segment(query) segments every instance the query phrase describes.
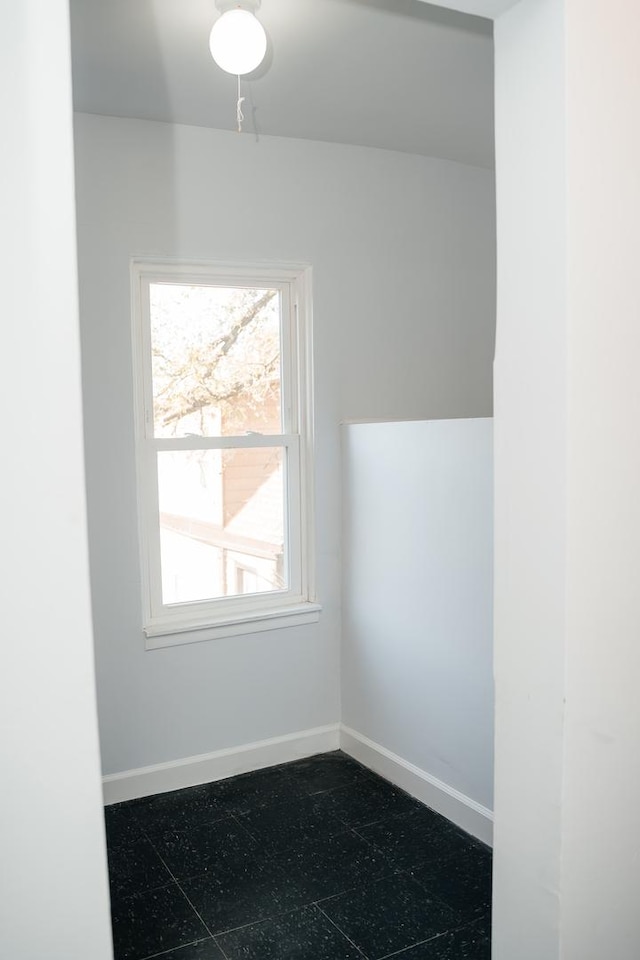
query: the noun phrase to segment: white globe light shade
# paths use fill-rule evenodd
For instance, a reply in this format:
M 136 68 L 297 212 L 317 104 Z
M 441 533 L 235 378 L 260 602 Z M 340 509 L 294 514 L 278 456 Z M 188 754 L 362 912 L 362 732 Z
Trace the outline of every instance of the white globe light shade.
M 212 57 L 222 70 L 235 75 L 247 74 L 256 69 L 264 59 L 267 47 L 267 37 L 263 27 L 254 14 L 244 9 L 237 8 L 225 12 L 215 23 L 211 31 L 209 44 Z

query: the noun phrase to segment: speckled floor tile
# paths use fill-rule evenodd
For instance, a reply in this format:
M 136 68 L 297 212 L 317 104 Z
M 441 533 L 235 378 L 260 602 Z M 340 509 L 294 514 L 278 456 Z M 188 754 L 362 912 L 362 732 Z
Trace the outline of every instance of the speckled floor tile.
M 319 903 L 320 908 L 353 943 L 371 960 L 376 960 L 459 926 L 459 918 L 441 902 L 431 899 L 417 882 L 405 875 L 395 875 Z
M 189 829 L 226 817 L 228 813 L 224 805 L 212 795 L 208 784 L 162 794 L 136 801 L 132 806 L 132 813 L 146 833 L 151 836 L 161 834 L 168 831 L 177 831 Z
M 112 804 L 104 808 L 105 824 L 107 843 L 110 848 L 128 844 L 135 840 L 140 839 L 143 835 L 143 831 L 134 814 L 132 803 Z
M 486 938 L 491 939 L 492 925 L 492 913 L 490 908 L 488 912 L 482 916 L 468 923 L 469 928 L 482 933 Z
M 237 816 L 239 823 L 260 843 L 288 844 L 294 838 L 318 839 L 346 831 L 344 823 L 330 812 L 324 793 L 260 808 L 249 813 Z
M 226 960 L 225 956 L 212 938 L 177 948 L 166 953 L 161 954 L 156 960 Z
M 173 879 L 149 841 L 145 837 L 128 843 L 108 848 L 109 874 L 112 889 L 116 889 L 122 895 L 137 893 L 170 883 Z
M 281 766 L 262 770 L 209 784 L 210 795 L 217 801 L 220 808 L 233 813 L 246 813 L 259 807 L 306 796 L 306 791 L 293 777 L 289 777 Z
M 215 934 L 279 915 L 301 905 L 302 901 L 301 893 L 294 881 L 272 861 L 248 860 L 243 866 L 233 865 L 228 869 L 220 868 L 211 873 L 184 881 L 181 885 L 186 895 L 204 921 L 211 932 Z
M 377 847 L 400 870 L 413 869 L 427 862 L 446 859 L 466 852 L 478 846 L 478 842 L 451 823 L 427 808 L 421 807 L 412 813 L 358 829 L 359 833 Z
M 375 823 L 394 816 L 404 815 L 421 808 L 421 803 L 380 778 L 361 780 L 339 789 L 333 790 L 325 796 L 327 809 L 347 825 L 353 827 Z
M 332 753 L 324 754 L 287 764 L 282 769 L 300 784 L 306 792 L 311 795 L 371 779 L 371 774 L 355 761 L 338 750 Z
M 362 960 L 362 955 L 327 919 L 319 910 L 311 906 L 276 919 L 246 927 L 219 937 L 219 941 L 229 960 Z
M 394 872 L 387 859 L 366 841 L 350 831 L 320 840 L 293 840 L 284 847 L 276 848 L 275 860 L 296 885 L 300 903 L 310 903 L 349 889 L 371 880 L 378 879 Z
M 473 850 L 443 861 L 432 861 L 412 870 L 411 874 L 425 889 L 430 895 L 434 896 L 461 913 L 464 917 L 483 916 L 490 912 L 492 888 L 492 866 L 490 852 L 482 850 Z
M 458 828 L 338 751 L 221 781 L 105 808 L 116 960 L 147 960 L 160 954 L 160 960 L 377 960 L 392 954 L 408 960 L 487 960 L 490 940 L 490 851 Z
M 114 951 L 116 960 L 139 960 L 209 936 L 208 932 L 176 884 L 171 885 L 126 898 L 112 898 L 112 921 L 114 940 Z
M 452 933 L 448 933 L 395 954 L 388 960 L 491 960 L 491 947 L 490 938 L 483 933 L 478 927 L 471 926 Z
M 153 845 L 177 880 L 200 875 L 223 866 L 234 865 L 241 869 L 243 864 L 261 856 L 261 849 L 249 834 L 233 817 L 204 824 L 189 830 L 170 832 L 153 838 Z

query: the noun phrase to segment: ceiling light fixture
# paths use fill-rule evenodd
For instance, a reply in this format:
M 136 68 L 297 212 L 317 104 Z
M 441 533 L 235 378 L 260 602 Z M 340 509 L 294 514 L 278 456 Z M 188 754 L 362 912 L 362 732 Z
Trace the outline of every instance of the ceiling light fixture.
M 222 14 L 214 24 L 210 34 L 209 45 L 211 54 L 215 62 L 224 71 L 238 77 L 238 92 L 237 113 L 238 131 L 241 132 L 243 119 L 242 106 L 244 99 L 241 95 L 240 79 L 242 75 L 253 72 L 263 62 L 267 48 L 267 37 L 264 28 L 255 15 L 255 11 L 260 7 L 260 0 L 216 0 L 216 5 Z

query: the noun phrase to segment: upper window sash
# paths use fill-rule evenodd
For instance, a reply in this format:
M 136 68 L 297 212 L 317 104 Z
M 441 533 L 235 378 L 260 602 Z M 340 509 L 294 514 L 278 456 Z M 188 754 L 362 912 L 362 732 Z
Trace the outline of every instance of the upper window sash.
M 143 384 L 144 436 L 148 439 L 156 438 L 153 384 L 150 291 L 153 284 L 190 284 L 200 287 L 228 287 L 251 289 L 272 289 L 278 291 L 280 308 L 280 345 L 281 433 L 300 433 L 300 424 L 298 371 L 299 365 L 297 334 L 297 306 L 291 299 L 291 280 L 286 281 L 253 275 L 248 280 L 246 273 L 241 280 L 225 273 L 214 277 L 210 272 L 199 274 L 191 272 L 186 274 L 169 271 L 161 273 L 139 269 L 135 293 L 137 297 L 136 307 L 140 318 L 140 338 Z

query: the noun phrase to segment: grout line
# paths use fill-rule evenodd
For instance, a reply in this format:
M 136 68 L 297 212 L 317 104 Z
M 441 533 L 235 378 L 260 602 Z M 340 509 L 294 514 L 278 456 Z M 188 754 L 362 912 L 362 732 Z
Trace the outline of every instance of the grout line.
M 379 960 L 389 960 L 394 957 L 401 957 L 402 954 L 415 947 L 432 942 L 446 935 L 451 931 L 445 931 L 441 933 L 422 941 L 419 941 L 408 945 L 400 950 L 386 955 Z
M 313 905 L 332 925 L 356 950 L 365 960 L 368 960 L 367 956 L 349 936 L 334 922 L 330 916 L 329 917 L 317 901 Z
M 354 829 L 365 829 L 369 827 L 377 825 L 381 823 L 386 823 L 392 821 L 397 821 L 405 818 L 407 819 L 413 817 L 420 808 L 416 807 L 415 809 L 399 813 L 389 813 L 382 816 L 378 819 L 359 823 L 354 825 Z
M 358 832 L 358 828 L 350 828 L 356 836 L 370 847 L 373 853 L 378 855 L 383 858 L 385 862 L 389 864 L 391 873 L 395 873 L 402 872 L 402 868 L 399 868 L 393 861 L 393 853 L 390 853 L 381 846 L 374 842 L 371 838 L 364 836 Z
M 349 894 L 362 889 L 363 886 L 370 887 L 389 879 L 398 875 L 399 871 L 395 870 L 388 874 L 386 873 L 374 879 L 368 879 L 356 886 L 351 886 L 347 888 L 341 889 L 330 895 L 317 900 L 311 901 L 307 905 L 319 906 L 324 903 L 346 894 Z
M 235 814 L 231 813 L 224 813 L 224 814 L 212 817 L 212 819 L 204 819 L 197 823 L 192 824 L 188 826 L 172 827 L 156 832 L 156 836 L 162 836 L 169 834 L 182 835 L 198 829 L 203 826 L 207 826 L 216 823 L 221 823 L 235 818 Z M 144 827 L 140 827 L 144 837 L 153 844 L 153 835 L 149 834 Z
M 185 892 L 180 883 L 176 878 L 176 884 L 178 888 L 200 921 L 203 925 L 205 929 L 213 940 L 214 934 L 206 923 L 201 915 Z
M 255 921 L 212 934 L 212 938 L 227 960 L 229 960 L 228 956 L 217 938 L 230 933 L 235 933 L 273 921 L 277 921 L 290 915 L 312 907 L 317 909 L 359 953 L 363 960 L 369 960 L 364 952 L 332 919 L 324 910 L 321 904 L 352 890 L 359 889 L 354 887 L 318 901 L 311 901 L 281 913 Z M 453 927 L 426 940 L 411 944 L 392 954 L 386 955 L 380 960 L 387 960 L 413 947 L 439 938 L 449 933 L 457 932 L 479 924 L 481 918 L 477 918 L 472 921 L 468 921 L 460 926 Z M 151 958 L 145 958 L 145 960 L 151 960 Z
M 479 925 L 481 918 L 477 918 L 470 922 L 467 921 L 458 926 L 451 927 L 451 928 L 425 940 L 408 945 L 400 950 L 384 956 L 379 960 L 390 960 L 395 957 L 401 957 L 403 953 L 417 946 L 432 942 L 448 935 L 469 929 L 474 926 Z
M 176 947 L 170 948 L 159 953 L 153 954 L 141 959 L 144 960 L 155 960 L 175 951 L 201 943 L 206 942 L 210 938 L 201 938 Z
M 114 886 L 110 886 L 110 896 L 112 892 L 122 900 L 128 900 L 161 890 L 173 886 L 174 882 L 173 876 L 169 876 L 165 882 L 160 884 L 156 884 L 148 887 L 139 888 L 129 892 L 123 891 L 122 887 Z
M 456 851 L 441 854 L 433 857 L 429 857 L 413 864 L 409 867 L 395 867 L 395 872 L 407 872 L 420 867 L 429 863 L 442 863 L 451 861 L 468 856 L 472 851 L 470 850 Z M 377 843 L 369 837 L 363 835 L 358 831 L 365 828 L 361 826 L 351 828 L 358 837 L 371 845 L 374 850 L 389 860 L 393 857 L 393 852 L 389 853 L 381 844 Z M 437 832 L 437 826 L 426 826 L 425 837 L 428 841 L 430 835 Z M 390 819 L 399 820 L 405 817 L 409 818 L 414 815 L 411 813 L 379 821 L 379 823 L 388 823 Z
M 169 873 L 176 885 L 178 889 L 200 921 L 212 940 L 215 936 L 185 892 L 180 882 L 173 873 L 164 859 L 150 840 L 154 850 Z
M 359 828 L 364 828 L 383 823 L 387 823 L 392 821 L 409 820 L 416 818 L 416 814 L 421 813 L 426 810 L 431 814 L 439 817 L 439 815 L 434 813 L 431 809 L 420 803 L 420 801 L 416 801 L 416 808 L 400 813 L 390 813 L 377 820 L 358 824 Z M 424 829 L 428 831 L 437 830 L 441 824 L 434 822 L 430 823 L 424 822 Z
M 277 921 L 289 915 L 313 905 L 311 902 L 299 906 L 291 908 L 279 913 L 243 924 L 233 927 L 218 931 L 213 938 L 220 936 L 240 931 L 272 921 Z
M 212 938 L 214 943 L 217 947 L 225 960 L 230 960 L 230 958 L 217 939 L 215 935 Z
M 486 916 L 477 916 L 471 919 L 468 918 L 464 920 L 461 919 L 461 924 L 448 931 L 454 933 L 463 931 L 477 927 L 481 935 L 490 935 L 491 931 L 486 929 L 484 932 L 480 929 L 480 925 L 486 920 Z
M 230 819 L 234 821 L 239 828 L 241 832 L 247 836 L 251 840 L 255 843 L 259 845 L 259 839 L 255 837 L 245 825 L 241 822 L 241 818 L 245 815 L 237 813 L 235 813 L 230 815 Z

